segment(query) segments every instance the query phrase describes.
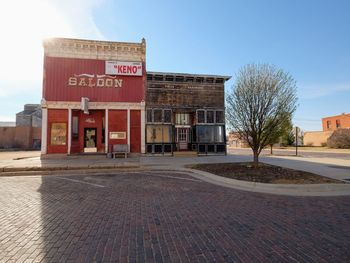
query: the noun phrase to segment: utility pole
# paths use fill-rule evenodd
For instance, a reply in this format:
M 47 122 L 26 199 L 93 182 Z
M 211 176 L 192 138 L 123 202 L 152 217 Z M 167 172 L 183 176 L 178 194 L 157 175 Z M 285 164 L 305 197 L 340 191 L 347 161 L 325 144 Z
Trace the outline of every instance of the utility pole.
M 296 128 L 295 133 L 295 138 L 296 152 L 296 156 L 298 156 L 298 128 L 296 125 L 295 130 Z

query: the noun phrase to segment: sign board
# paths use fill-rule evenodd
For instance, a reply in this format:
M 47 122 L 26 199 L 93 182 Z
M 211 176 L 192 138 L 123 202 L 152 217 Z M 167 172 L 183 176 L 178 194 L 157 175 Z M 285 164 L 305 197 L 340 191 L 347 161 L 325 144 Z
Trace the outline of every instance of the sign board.
M 126 139 L 126 132 L 110 132 L 109 134 L 109 138 L 112 139 Z
M 105 61 L 105 74 L 112 75 L 119 75 L 138 76 L 142 76 L 142 62 L 134 62 L 116 61 Z

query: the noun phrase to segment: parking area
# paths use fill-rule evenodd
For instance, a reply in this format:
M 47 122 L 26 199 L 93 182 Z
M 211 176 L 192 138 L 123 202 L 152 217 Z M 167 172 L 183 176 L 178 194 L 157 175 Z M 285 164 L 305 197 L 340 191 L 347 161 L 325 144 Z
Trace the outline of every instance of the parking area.
M 145 172 L 123 172 L 105 175 L 30 176 L 0 177 L 0 262 L 215 262 L 346 262 L 350 257 L 350 197 L 294 197 L 254 193 L 231 189 L 207 183 L 183 173 L 166 171 L 149 171 Z

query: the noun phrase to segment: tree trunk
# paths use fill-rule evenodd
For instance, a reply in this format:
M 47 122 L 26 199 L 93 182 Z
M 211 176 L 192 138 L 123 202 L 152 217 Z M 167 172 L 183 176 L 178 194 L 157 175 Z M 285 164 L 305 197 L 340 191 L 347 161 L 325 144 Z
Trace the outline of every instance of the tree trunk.
M 271 143 L 270 148 L 270 154 L 273 155 L 273 145 Z
M 254 167 L 257 168 L 258 167 L 259 159 L 259 155 L 257 150 L 253 150 L 254 160 Z

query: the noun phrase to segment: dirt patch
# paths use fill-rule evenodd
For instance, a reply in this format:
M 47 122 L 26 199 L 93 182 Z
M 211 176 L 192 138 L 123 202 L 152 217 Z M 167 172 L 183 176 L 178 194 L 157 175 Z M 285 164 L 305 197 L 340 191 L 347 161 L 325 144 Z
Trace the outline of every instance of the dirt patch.
M 190 168 L 208 172 L 221 176 L 235 179 L 239 180 L 263 183 L 280 184 L 312 184 L 335 183 L 345 183 L 341 181 L 328 178 L 318 175 L 311 173 L 298 170 L 290 169 L 272 165 L 264 164 L 260 163 L 256 169 L 250 161 L 245 163 L 227 163 L 205 164 L 201 164 L 189 165 L 186 167 Z

